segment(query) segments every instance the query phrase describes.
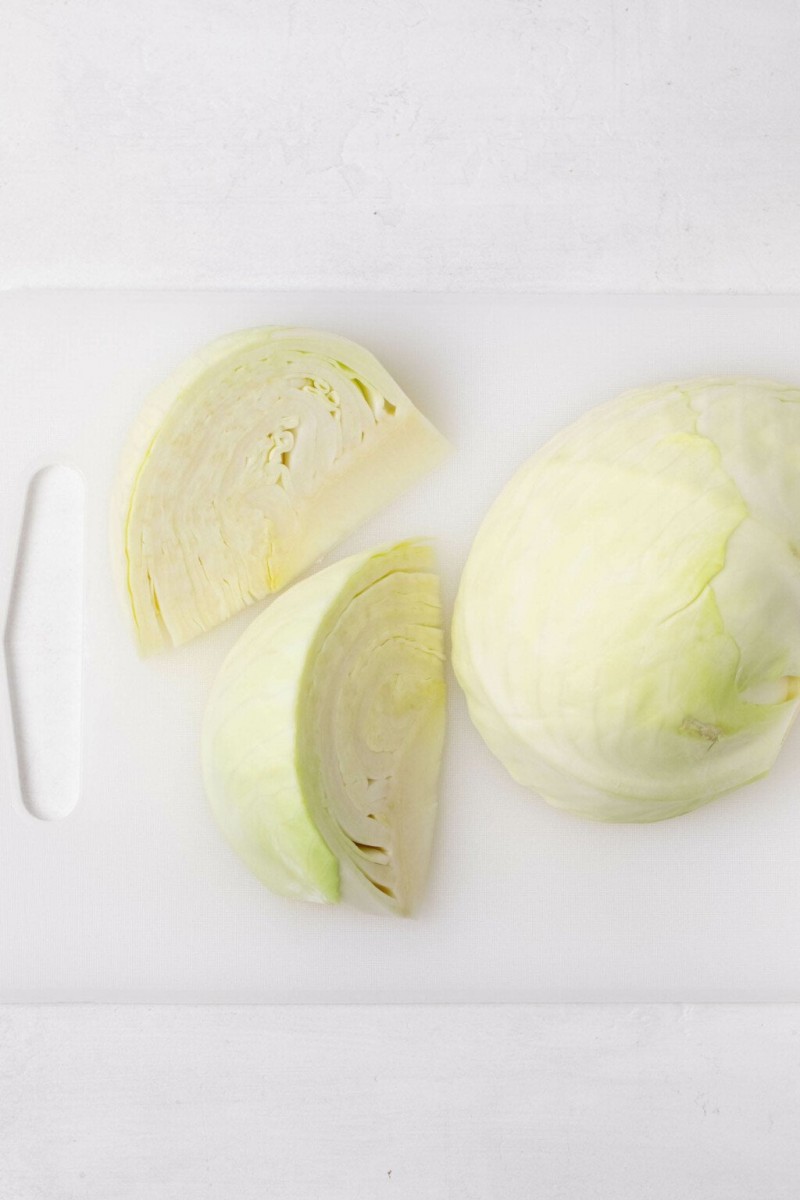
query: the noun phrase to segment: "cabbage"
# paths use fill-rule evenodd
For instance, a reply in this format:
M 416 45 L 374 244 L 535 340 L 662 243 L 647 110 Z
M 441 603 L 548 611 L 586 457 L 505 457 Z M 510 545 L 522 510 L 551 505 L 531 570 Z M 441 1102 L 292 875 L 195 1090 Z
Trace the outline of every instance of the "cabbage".
M 113 517 L 114 554 L 121 585 L 142 653 L 185 642 L 285 585 L 440 459 L 447 444 L 369 352 L 340 337 L 297 328 L 263 328 L 233 334 L 212 343 L 179 369 L 151 398 L 130 436 L 117 481 Z
M 474 724 L 513 777 L 559 808 L 605 821 L 650 821 L 676 816 L 764 775 L 771 767 L 797 710 L 800 685 L 800 389 L 760 380 L 703 379 L 627 393 L 564 430 L 522 467 L 496 501 L 480 528 L 463 574 L 454 615 L 453 660 Z
M 437 782 L 444 732 L 443 640 L 439 591 L 431 549 L 424 543 L 410 542 L 344 559 L 291 587 L 252 622 L 226 659 L 210 695 L 202 733 L 203 771 L 211 808 L 231 845 L 260 880 L 280 894 L 312 901 L 338 900 L 341 873 L 352 897 L 402 913 L 410 912 L 421 892 L 429 859 L 436 808 Z

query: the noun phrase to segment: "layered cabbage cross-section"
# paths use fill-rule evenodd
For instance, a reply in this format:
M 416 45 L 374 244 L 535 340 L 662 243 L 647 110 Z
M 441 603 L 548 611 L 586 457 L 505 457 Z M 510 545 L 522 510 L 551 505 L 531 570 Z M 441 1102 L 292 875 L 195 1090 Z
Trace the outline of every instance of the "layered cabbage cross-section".
M 408 541 L 387 549 L 346 558 L 294 585 L 257 616 L 230 652 L 210 694 L 202 736 L 204 778 L 212 810 L 230 844 L 259 879 L 279 894 L 323 903 L 339 899 L 341 884 L 352 897 L 402 914 L 412 911 L 422 891 L 431 850 L 445 719 L 442 617 L 438 582 L 429 545 Z
M 266 327 L 232 334 L 212 343 L 184 365 L 151 398 L 131 432 L 117 480 L 113 512 L 114 558 L 142 653 L 185 642 L 287 584 L 442 458 L 447 444 L 374 357 L 363 348 L 340 337 L 299 328 Z

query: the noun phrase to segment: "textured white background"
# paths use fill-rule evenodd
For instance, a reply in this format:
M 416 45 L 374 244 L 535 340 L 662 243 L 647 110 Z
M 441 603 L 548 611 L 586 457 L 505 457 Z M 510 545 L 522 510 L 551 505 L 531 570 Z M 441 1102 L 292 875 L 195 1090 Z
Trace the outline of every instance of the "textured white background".
M 794 0 L 428 0 L 124 0 L 4 0 L 0 46 L 0 285 L 215 285 L 530 288 L 546 290 L 800 290 L 800 94 L 796 82 L 800 12 Z M 0 1195 L 10 1200 L 259 1197 L 359 1200 L 384 1195 L 420 1200 L 494 1197 L 597 1200 L 796 1200 L 800 1183 L 800 1015 L 794 1007 L 617 1007 L 468 1009 L 8 1009 L 0 1011 Z

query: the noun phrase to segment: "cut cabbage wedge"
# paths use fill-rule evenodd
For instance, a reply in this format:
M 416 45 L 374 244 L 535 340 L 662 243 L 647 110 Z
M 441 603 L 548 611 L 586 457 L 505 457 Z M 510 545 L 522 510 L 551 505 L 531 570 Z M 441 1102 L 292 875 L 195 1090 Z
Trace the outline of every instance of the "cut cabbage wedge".
M 115 564 L 143 654 L 184 642 L 224 621 L 247 605 L 282 588 L 442 458 L 448 445 L 370 353 L 343 338 L 306 329 L 271 327 L 235 333 L 211 343 L 181 368 L 151 396 L 130 434 L 117 479 L 112 516 Z
M 707 378 L 631 392 L 592 411 L 556 436 L 520 469 L 491 508 L 478 533 L 463 573 L 454 615 L 453 662 L 478 730 L 512 775 L 556 806 L 598 820 L 648 822 L 682 814 L 768 773 L 800 706 L 800 389 L 765 380 Z
M 445 723 L 442 614 L 432 550 L 425 542 L 408 542 L 340 561 L 293 586 L 256 617 L 229 654 L 211 692 L 204 721 L 202 747 L 204 777 L 211 808 L 228 841 L 255 875 L 271 889 L 287 896 L 323 903 L 339 900 L 341 883 L 353 899 L 404 914 L 412 910 L 422 891 L 428 865 L 437 804 L 437 787 Z

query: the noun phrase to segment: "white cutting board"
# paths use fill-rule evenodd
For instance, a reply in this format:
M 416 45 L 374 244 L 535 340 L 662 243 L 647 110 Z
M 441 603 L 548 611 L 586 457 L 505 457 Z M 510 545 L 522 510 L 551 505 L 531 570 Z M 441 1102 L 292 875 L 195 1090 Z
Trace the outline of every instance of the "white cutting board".
M 517 465 L 562 425 L 625 388 L 699 374 L 740 373 L 800 380 L 800 297 L 571 297 L 215 292 L 211 293 L 21 292 L 0 295 L 0 602 L 5 616 L 26 489 L 34 470 L 49 462 L 72 462 L 84 475 L 87 489 L 81 794 L 73 813 L 58 821 L 38 821 L 19 802 L 6 689 L 2 687 L 0 833 L 0 999 L 241 1001 L 800 1000 L 800 728 L 793 732 L 770 778 L 693 814 L 659 825 L 603 827 L 560 814 L 510 781 L 469 724 L 463 697 L 451 677 L 449 730 L 438 832 L 428 894 L 418 917 L 404 921 L 339 907 L 302 906 L 272 896 L 249 875 L 218 835 L 205 805 L 198 762 L 198 734 L 205 694 L 220 662 L 255 610 L 187 647 L 145 662 L 137 658 L 111 582 L 107 549 L 107 498 L 121 442 L 145 394 L 189 352 L 224 331 L 264 323 L 297 323 L 328 328 L 368 345 L 456 447 L 452 459 L 328 557 L 407 535 L 434 534 L 439 545 L 448 612 L 469 543 L 487 506 Z

